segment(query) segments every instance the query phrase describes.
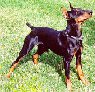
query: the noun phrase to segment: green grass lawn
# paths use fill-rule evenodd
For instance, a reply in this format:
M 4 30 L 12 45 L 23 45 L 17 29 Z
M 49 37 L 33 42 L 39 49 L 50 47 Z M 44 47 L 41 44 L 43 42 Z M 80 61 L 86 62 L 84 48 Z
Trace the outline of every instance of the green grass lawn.
M 24 59 L 16 69 L 9 80 L 6 77 L 7 72 L 8 73 L 11 63 L 15 60 L 23 44 L 24 39 L 27 34 L 31 31 L 26 25 L 26 22 L 30 22 L 32 25 L 37 26 L 46 26 L 51 27 L 58 30 L 62 30 L 65 29 L 66 25 L 66 21 L 63 17 L 61 13 L 61 9 L 59 9 L 63 6 L 69 9 L 69 5 L 67 1 L 65 0 L 0 0 L 0 92 L 66 92 L 67 90 L 66 86 L 65 85 L 65 81 L 64 70 L 62 70 L 63 65 L 62 64 L 62 57 L 58 56 L 51 52 L 51 51 L 42 55 L 39 60 L 39 64 L 38 65 L 34 65 L 32 61 L 32 55 L 36 50 L 36 46 L 31 52 L 28 56 L 24 58 Z M 89 9 L 93 10 L 93 17 L 84 23 L 83 27 L 82 25 L 83 31 L 83 35 L 84 37 L 83 42 L 84 48 L 83 52 L 82 57 L 83 70 L 86 78 L 90 81 L 90 85 L 86 86 L 79 80 L 75 71 L 75 57 L 73 60 L 71 64 L 71 76 L 73 92 L 95 92 L 95 4 L 95 0 L 71 0 L 72 5 L 75 7 L 79 7 L 85 9 Z

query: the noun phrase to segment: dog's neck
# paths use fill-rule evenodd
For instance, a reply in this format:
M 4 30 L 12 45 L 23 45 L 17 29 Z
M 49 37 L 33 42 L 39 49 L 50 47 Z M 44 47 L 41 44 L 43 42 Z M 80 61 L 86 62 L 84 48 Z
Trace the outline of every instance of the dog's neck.
M 66 30 L 67 34 L 71 36 L 80 37 L 82 34 L 81 28 L 81 24 L 75 23 L 77 22 L 73 19 L 69 19 L 71 20 L 67 20 L 67 26 Z

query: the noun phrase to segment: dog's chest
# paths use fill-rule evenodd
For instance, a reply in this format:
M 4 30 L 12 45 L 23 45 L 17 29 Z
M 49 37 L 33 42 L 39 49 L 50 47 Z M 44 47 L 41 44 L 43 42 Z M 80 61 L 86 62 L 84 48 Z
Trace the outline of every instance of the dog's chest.
M 80 40 L 71 38 L 69 39 L 68 40 L 68 53 L 72 54 L 72 55 L 76 53 L 79 49 L 81 46 L 82 48 L 82 40 Z

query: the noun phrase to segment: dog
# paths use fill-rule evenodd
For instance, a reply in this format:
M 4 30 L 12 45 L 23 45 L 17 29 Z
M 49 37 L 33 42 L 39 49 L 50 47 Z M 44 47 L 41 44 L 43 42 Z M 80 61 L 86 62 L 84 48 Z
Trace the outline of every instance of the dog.
M 54 52 L 54 53 L 59 55 L 63 57 L 64 66 L 66 79 L 66 83 L 68 90 L 71 90 L 71 86 L 70 73 L 70 64 L 74 55 L 76 58 L 76 69 L 80 79 L 81 79 L 84 84 L 88 84 L 88 82 L 85 78 L 82 69 L 81 56 L 83 48 L 82 41 L 82 35 L 81 26 L 84 21 L 88 19 L 92 16 L 92 10 L 83 10 L 79 8 L 73 8 L 73 7 L 70 2 L 70 8 L 71 10 L 69 11 L 68 12 L 66 8 L 62 8 L 62 12 L 63 16 L 67 19 L 67 26 L 65 30 L 59 31 L 56 30 L 52 28 L 46 27 L 35 27 L 30 24 L 31 23 L 26 23 L 27 26 L 31 28 L 32 31 L 31 31 L 29 35 L 27 35 L 24 41 L 24 44 L 20 52 L 18 57 L 17 57 L 16 61 L 13 62 L 10 69 L 8 74 L 7 75 L 8 79 L 9 78 L 11 74 L 18 64 L 33 48 L 36 44 L 38 46 L 38 50 L 37 51 L 33 56 L 33 60 L 34 64 L 37 64 L 38 62 L 38 58 L 40 54 L 41 56 L 44 52 L 48 52 L 49 49 Z

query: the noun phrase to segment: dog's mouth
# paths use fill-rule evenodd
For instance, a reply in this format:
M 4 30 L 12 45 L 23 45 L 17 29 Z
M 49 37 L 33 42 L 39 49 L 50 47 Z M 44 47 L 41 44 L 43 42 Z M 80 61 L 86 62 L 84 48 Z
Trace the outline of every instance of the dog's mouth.
M 84 13 L 83 15 L 75 19 L 77 23 L 83 23 L 87 20 L 92 17 L 92 13 Z
M 77 22 L 83 23 L 90 18 L 87 18 L 85 19 Z

